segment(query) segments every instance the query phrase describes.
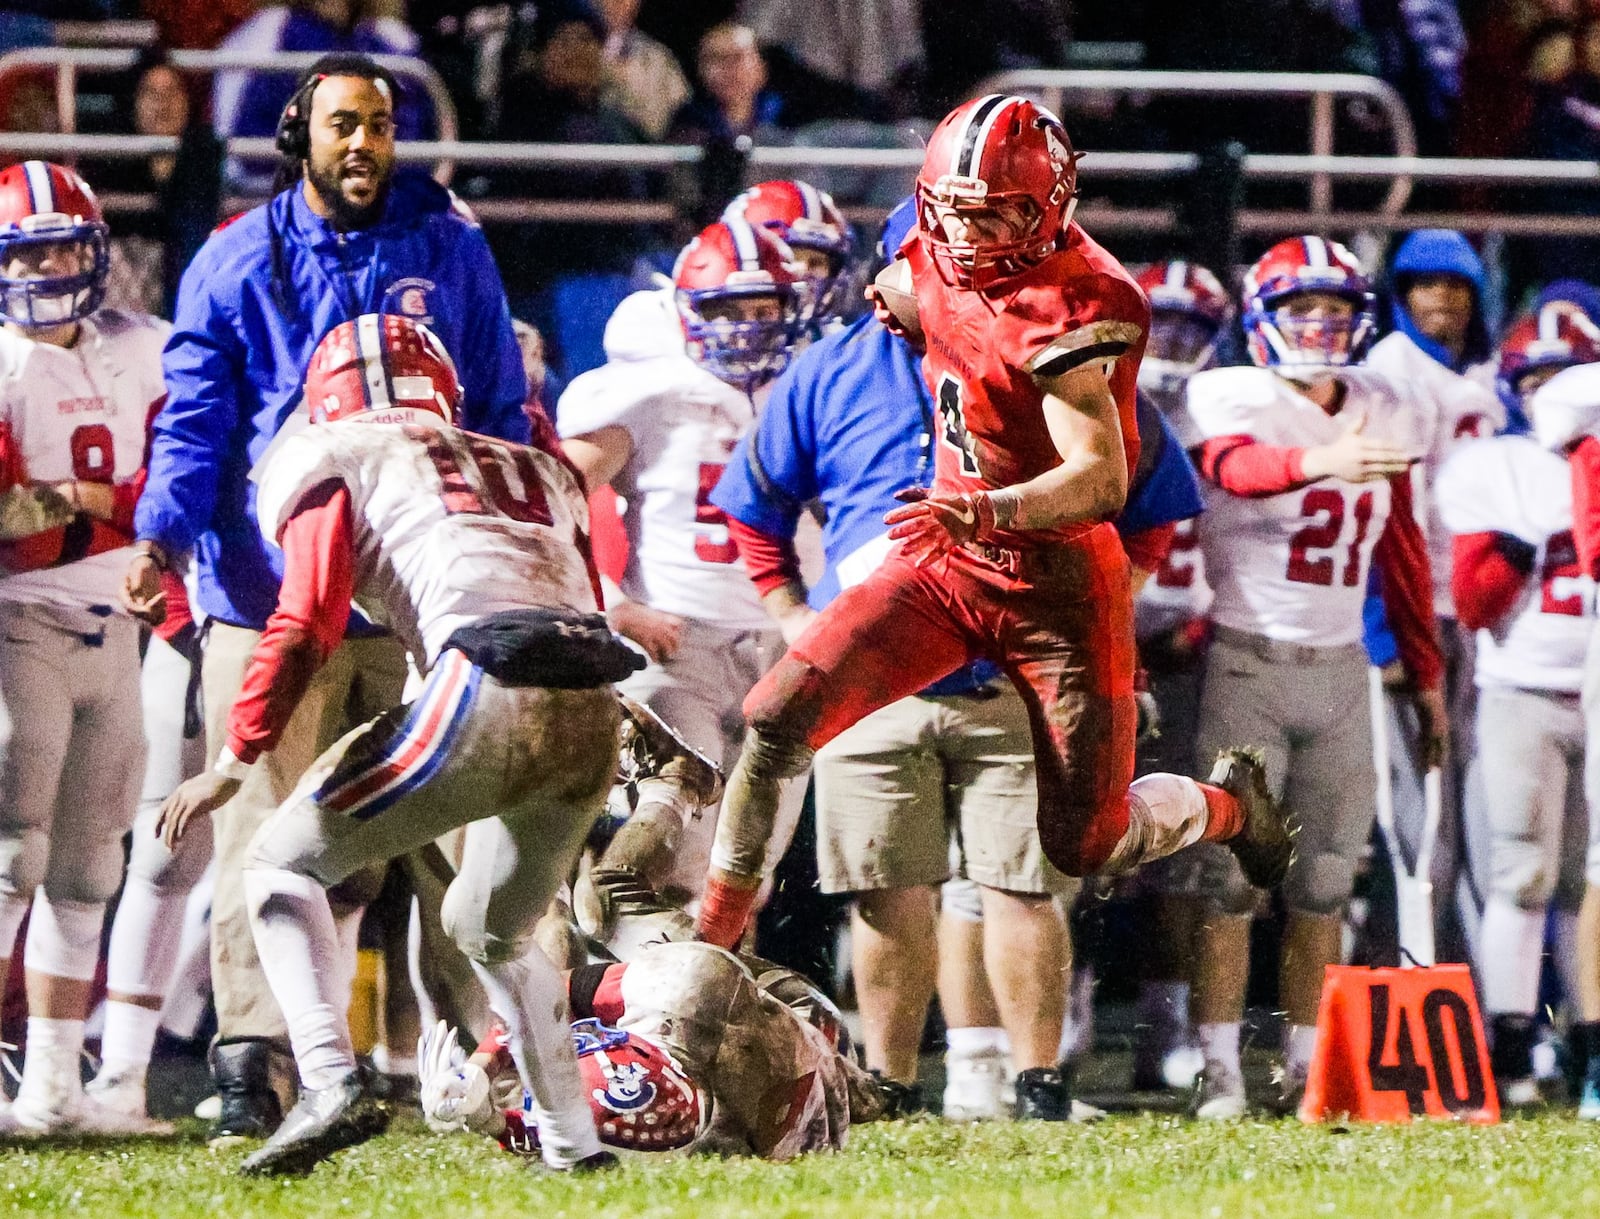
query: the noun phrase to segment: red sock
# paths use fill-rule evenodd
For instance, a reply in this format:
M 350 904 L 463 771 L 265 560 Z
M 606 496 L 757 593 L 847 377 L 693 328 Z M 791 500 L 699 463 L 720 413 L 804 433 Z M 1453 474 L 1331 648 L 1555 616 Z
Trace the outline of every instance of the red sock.
M 1205 798 L 1208 814 L 1207 824 L 1202 836 L 1203 841 L 1222 842 L 1238 835 L 1244 829 L 1245 817 L 1243 807 L 1236 798 L 1224 790 L 1211 784 L 1202 782 L 1198 784 Z
M 731 950 L 737 944 L 744 931 L 759 890 L 759 881 L 744 889 L 730 881 L 712 876 L 707 879 L 696 929 L 697 939 Z

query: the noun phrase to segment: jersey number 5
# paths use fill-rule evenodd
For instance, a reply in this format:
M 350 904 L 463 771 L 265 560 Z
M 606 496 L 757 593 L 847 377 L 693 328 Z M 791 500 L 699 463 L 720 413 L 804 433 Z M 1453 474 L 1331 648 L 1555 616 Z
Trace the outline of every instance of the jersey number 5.
M 518 522 L 551 526 L 554 522 L 533 452 L 520 446 L 504 445 L 475 434 L 458 433 L 466 442 L 492 508 L 486 508 L 482 497 L 463 473 L 454 450 L 441 432 L 424 428 L 407 428 L 408 433 L 424 444 L 441 482 L 441 496 L 449 514 L 501 515 Z
M 738 558 L 737 546 L 727 536 L 727 516 L 711 502 L 710 497 L 720 479 L 725 466 L 718 463 L 702 462 L 699 467 L 695 514 L 694 554 L 699 561 L 714 564 L 733 564 Z M 725 540 L 718 541 L 713 537 L 719 530 Z M 707 530 L 714 535 L 707 537 Z
M 1312 559 L 1310 552 L 1316 550 L 1332 550 L 1338 547 L 1344 527 L 1346 500 L 1340 491 L 1325 487 L 1308 490 L 1302 502 L 1302 516 L 1313 522 L 1299 529 L 1290 539 L 1286 578 L 1293 582 L 1331 587 L 1335 574 L 1335 559 L 1331 554 Z M 1366 539 L 1373 511 L 1373 493 L 1367 490 L 1357 497 L 1354 504 L 1355 533 L 1349 544 L 1340 575 L 1342 586 L 1353 587 L 1359 582 L 1361 571 L 1361 549 Z

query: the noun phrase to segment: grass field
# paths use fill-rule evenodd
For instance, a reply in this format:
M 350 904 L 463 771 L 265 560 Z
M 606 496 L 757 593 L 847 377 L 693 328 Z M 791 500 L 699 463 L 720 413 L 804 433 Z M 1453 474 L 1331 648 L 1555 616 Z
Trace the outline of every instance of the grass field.
M 1201 1219 L 1513 1217 L 1556 1219 L 1600 1216 L 1600 1124 L 1554 1117 L 1513 1121 L 1492 1129 L 1451 1126 L 1306 1128 L 1291 1120 L 1203 1126 L 1170 1117 L 1115 1117 L 1096 1126 L 996 1125 L 961 1127 L 929 1119 L 862 1127 L 844 1154 L 811 1157 L 786 1165 L 691 1158 L 628 1167 L 597 1177 L 567 1179 L 529 1170 L 483 1140 L 433 1137 L 408 1118 L 389 1136 L 343 1155 L 304 1180 L 247 1182 L 232 1173 L 243 1151 L 208 1151 L 197 1123 L 188 1142 L 0 1147 L 0 1215 L 159 1216 L 163 1219 L 372 1215 L 432 1219 L 478 1215 L 530 1219 L 600 1215 L 696 1219 L 859 1219 L 964 1216 L 992 1219 L 1020 1216 L 1194 1217 Z

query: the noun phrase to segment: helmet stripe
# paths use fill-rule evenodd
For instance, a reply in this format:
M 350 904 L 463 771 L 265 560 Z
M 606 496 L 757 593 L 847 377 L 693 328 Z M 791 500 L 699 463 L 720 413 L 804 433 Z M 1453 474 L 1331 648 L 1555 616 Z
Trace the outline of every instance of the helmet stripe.
M 982 178 L 982 162 L 990 133 L 999 121 L 1016 105 L 1020 104 L 1022 99 L 1011 96 L 1001 98 L 998 104 L 991 109 L 977 132 L 968 175 L 974 178 Z
M 948 172 L 953 176 L 969 176 L 968 165 L 977 146 L 978 132 L 988 114 L 998 105 L 1006 100 L 1005 95 L 992 94 L 984 97 L 976 104 L 969 115 L 961 137 L 954 142 L 954 148 Z
M 723 221 L 733 238 L 736 252 L 740 262 L 740 270 L 750 270 L 759 269 L 759 247 L 753 230 L 748 221 L 741 214 L 728 217 Z
M 820 193 L 817 188 L 806 182 L 799 180 L 794 180 L 794 184 L 798 191 L 802 204 L 805 218 L 812 221 L 821 222 L 825 219 L 821 203 Z
M 369 313 L 358 318 L 356 324 L 356 339 L 357 353 L 362 365 L 364 387 L 369 410 L 385 410 L 393 405 L 389 391 L 387 371 L 383 357 L 381 315 Z
M 51 213 L 57 210 L 49 167 L 44 161 L 30 160 L 23 163 L 35 214 Z
M 1308 266 L 1315 268 L 1327 268 L 1331 265 L 1329 252 L 1325 241 L 1322 237 L 1310 236 L 1303 238 Z
M 1538 338 L 1542 341 L 1550 342 L 1560 339 L 1559 324 L 1562 312 L 1551 303 L 1541 308 L 1537 316 L 1537 324 Z
M 1186 283 L 1188 272 L 1188 264 L 1181 260 L 1174 260 L 1168 264 L 1164 286 L 1170 289 L 1182 289 Z

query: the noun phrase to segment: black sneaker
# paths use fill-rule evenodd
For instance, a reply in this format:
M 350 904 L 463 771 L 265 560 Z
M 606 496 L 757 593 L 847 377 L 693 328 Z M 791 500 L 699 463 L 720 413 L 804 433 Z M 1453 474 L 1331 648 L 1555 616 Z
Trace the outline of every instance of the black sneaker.
M 323 1089 L 303 1091 L 299 1101 L 267 1144 L 247 1158 L 240 1167 L 243 1176 L 303 1175 L 335 1152 L 360 1144 L 384 1132 L 389 1122 L 388 1110 L 367 1098 L 359 1072 L 353 1072 L 337 1083 Z
M 620 1165 L 620 1159 L 613 1151 L 603 1149 L 571 1164 L 553 1171 L 574 1175 L 586 1175 L 611 1169 Z
M 211 1051 L 210 1064 L 222 1110 L 211 1134 L 214 1142 L 267 1138 L 277 1129 L 283 1117 L 280 1102 L 271 1081 L 271 1068 L 274 1046 L 261 1038 L 218 1043 Z
M 1536 1038 L 1535 1018 L 1524 1014 L 1500 1013 L 1492 1016 L 1490 1058 L 1491 1068 L 1502 1105 L 1513 1108 L 1524 1108 L 1541 1104 L 1542 1096 L 1534 1075 L 1532 1056 Z
M 1016 1102 L 1015 1115 L 1019 1120 L 1072 1121 L 1072 1101 L 1069 1081 L 1059 1069 L 1047 1068 L 1027 1068 L 1018 1074 L 1015 1081 Z
M 1238 861 L 1249 883 L 1258 888 L 1273 889 L 1283 882 L 1293 855 L 1293 841 L 1284 815 L 1269 791 L 1263 759 L 1257 750 L 1230 748 L 1220 752 L 1208 779 L 1209 784 L 1220 788 L 1238 800 L 1244 812 L 1244 825 L 1240 832 L 1224 843 Z
M 889 1078 L 874 1068 L 869 1073 L 883 1102 L 882 1120 L 894 1120 L 925 1111 L 926 1104 L 919 1085 L 903 1083 Z

